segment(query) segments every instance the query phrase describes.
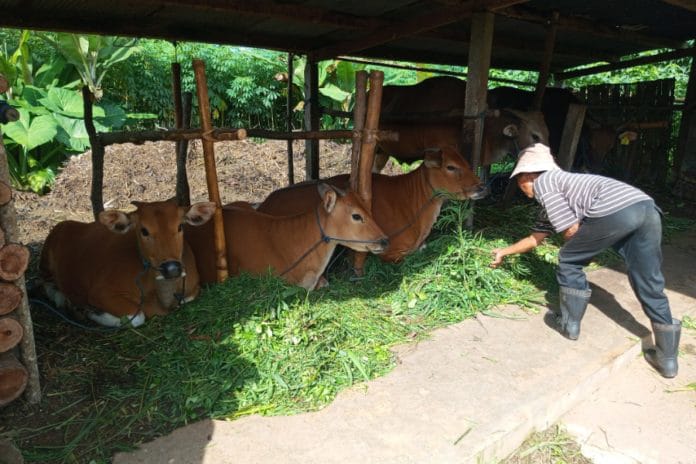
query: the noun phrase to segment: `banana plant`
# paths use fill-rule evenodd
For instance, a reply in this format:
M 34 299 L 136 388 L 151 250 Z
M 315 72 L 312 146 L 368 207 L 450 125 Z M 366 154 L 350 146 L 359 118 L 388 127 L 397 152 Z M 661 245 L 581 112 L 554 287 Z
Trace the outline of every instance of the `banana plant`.
M 67 62 L 75 67 L 83 82 L 90 90 L 97 100 L 101 99 L 103 92 L 101 85 L 103 79 L 109 69 L 115 64 L 127 59 L 135 52 L 139 50 L 136 39 L 127 39 L 110 36 L 86 35 L 67 33 L 59 33 L 54 35 L 42 33 L 41 37 L 49 43 L 64 57 Z

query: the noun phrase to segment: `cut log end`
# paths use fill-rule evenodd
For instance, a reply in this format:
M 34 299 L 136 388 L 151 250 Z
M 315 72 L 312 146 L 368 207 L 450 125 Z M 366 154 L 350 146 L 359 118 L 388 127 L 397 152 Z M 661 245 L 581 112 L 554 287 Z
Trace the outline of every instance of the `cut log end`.
M 0 279 L 7 281 L 14 281 L 23 275 L 26 270 L 29 263 L 30 253 L 27 247 L 16 244 L 8 244 L 0 249 Z
M 6 317 L 1 319 L 0 320 L 0 353 L 6 352 L 18 345 L 24 334 L 24 330 L 18 321 L 10 317 Z
M 13 355 L 7 353 L 0 356 L 0 406 L 3 406 L 18 398 L 22 394 L 26 387 L 28 379 L 28 373 L 26 369 Z
M 12 191 L 11 187 L 4 182 L 0 181 L 0 206 L 3 206 L 10 202 L 12 198 Z
M 4 315 L 9 313 L 18 307 L 22 299 L 23 293 L 20 287 L 10 283 L 0 283 L 0 316 Z

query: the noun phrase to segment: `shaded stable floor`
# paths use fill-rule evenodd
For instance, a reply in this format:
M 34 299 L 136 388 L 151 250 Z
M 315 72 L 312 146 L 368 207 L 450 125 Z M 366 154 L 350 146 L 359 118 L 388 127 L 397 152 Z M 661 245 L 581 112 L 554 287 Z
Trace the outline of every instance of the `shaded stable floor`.
M 683 330 L 679 377 L 670 380 L 661 378 L 642 360 L 641 345 L 650 341 L 649 326 L 622 270 L 604 269 L 589 273 L 593 293 L 578 342 L 568 341 L 544 323 L 544 312 L 533 316 L 514 307 L 497 308 L 498 317 L 481 316 L 434 332 L 430 340 L 397 348 L 399 365 L 387 375 L 341 393 L 332 404 L 318 412 L 276 417 L 249 416 L 232 422 L 206 420 L 181 428 L 130 453 L 118 453 L 114 458 L 115 464 L 156 463 L 180 464 L 275 463 L 495 463 L 512 453 L 533 430 L 543 430 L 560 420 L 577 439 L 585 455 L 600 463 L 696 463 L 696 391 L 687 385 L 696 383 L 696 330 Z M 696 230 L 689 230 L 665 248 L 665 274 L 674 317 L 696 316 Z

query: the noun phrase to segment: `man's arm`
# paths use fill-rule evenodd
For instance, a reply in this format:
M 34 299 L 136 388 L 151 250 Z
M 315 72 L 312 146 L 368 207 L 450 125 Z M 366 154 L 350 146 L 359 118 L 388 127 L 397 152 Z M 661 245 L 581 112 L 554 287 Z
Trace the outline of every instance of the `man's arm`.
M 499 266 L 507 255 L 525 253 L 539 246 L 550 234 L 548 233 L 535 231 L 530 235 L 507 247 L 500 249 L 491 250 L 494 258 L 490 265 L 493 269 Z

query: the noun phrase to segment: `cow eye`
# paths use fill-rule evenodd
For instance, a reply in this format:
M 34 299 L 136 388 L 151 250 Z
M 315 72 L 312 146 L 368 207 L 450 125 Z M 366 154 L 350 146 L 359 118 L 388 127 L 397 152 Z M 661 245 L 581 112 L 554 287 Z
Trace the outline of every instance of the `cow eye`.
M 142 226 L 141 231 L 142 236 L 146 237 L 150 234 L 147 228 L 143 227 Z
M 360 214 L 354 213 L 352 214 L 352 218 L 354 221 L 358 221 L 362 222 L 363 220 L 362 216 Z
M 445 168 L 449 171 L 452 172 L 457 170 L 457 167 L 453 165 L 449 165 Z

